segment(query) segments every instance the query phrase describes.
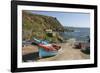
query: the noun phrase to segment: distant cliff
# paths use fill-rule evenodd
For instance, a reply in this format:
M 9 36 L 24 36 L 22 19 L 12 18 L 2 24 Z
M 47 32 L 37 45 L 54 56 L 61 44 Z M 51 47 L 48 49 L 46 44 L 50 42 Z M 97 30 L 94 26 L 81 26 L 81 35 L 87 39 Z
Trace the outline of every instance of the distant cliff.
M 44 35 L 45 31 L 49 29 L 53 31 L 64 31 L 64 28 L 63 27 L 57 19 L 57 18 L 49 16 L 42 15 L 36 14 L 31 13 L 26 11 L 22 11 L 22 30 L 23 34 L 22 32 L 23 36 L 23 39 L 30 39 L 33 37 L 31 36 L 45 35 L 45 33 Z

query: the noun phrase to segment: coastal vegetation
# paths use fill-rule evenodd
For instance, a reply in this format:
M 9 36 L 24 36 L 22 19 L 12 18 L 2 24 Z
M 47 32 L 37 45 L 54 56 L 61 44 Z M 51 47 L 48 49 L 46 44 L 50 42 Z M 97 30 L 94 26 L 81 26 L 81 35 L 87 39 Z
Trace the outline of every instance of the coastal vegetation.
M 30 13 L 32 12 L 22 11 L 22 34 L 23 40 L 31 40 L 33 36 L 34 37 L 41 39 L 47 40 L 51 42 L 62 42 L 63 40 L 63 39 L 59 34 L 58 32 L 64 32 L 64 28 L 61 24 L 57 19 L 57 18 L 49 16 L 42 15 L 36 14 Z

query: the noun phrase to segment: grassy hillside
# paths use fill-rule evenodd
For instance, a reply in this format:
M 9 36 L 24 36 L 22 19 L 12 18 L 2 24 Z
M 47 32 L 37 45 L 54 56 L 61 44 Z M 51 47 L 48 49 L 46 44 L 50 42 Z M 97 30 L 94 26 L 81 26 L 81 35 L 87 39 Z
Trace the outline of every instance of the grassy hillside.
M 23 26 L 22 30 L 23 34 L 22 32 L 23 38 L 23 40 L 30 39 L 32 39 L 33 35 L 35 37 L 42 37 L 40 36 L 45 37 L 47 38 L 47 36 L 45 32 L 45 30 L 50 29 L 54 31 L 64 31 L 64 28 L 63 27 L 57 19 L 57 18 L 49 16 L 34 14 L 29 12 L 23 11 L 22 12 L 22 28 Z

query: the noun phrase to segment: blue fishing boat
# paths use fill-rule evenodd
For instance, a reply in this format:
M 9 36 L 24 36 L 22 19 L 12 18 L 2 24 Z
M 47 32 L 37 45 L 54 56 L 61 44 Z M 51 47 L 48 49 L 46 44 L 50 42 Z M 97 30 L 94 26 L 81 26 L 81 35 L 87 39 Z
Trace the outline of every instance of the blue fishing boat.
M 39 47 L 39 57 L 41 58 L 46 57 L 53 56 L 57 55 L 57 51 L 47 51 L 43 48 Z
M 39 51 L 39 57 L 41 58 L 51 56 L 57 55 L 58 49 L 60 48 L 62 48 L 57 45 L 50 44 L 49 42 L 45 40 L 41 40 L 34 38 L 33 39 L 35 44 L 37 44 Z

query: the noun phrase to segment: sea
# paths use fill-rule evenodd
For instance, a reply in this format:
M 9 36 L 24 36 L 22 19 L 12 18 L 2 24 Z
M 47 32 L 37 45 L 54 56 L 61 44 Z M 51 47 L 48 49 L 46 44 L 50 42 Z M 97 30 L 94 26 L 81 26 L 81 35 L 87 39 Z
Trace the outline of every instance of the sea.
M 90 38 L 90 28 L 79 28 L 75 27 L 71 29 L 75 31 L 69 32 L 70 31 L 66 32 L 61 32 L 60 35 L 66 40 L 72 38 L 74 38 L 78 41 L 88 41 Z

